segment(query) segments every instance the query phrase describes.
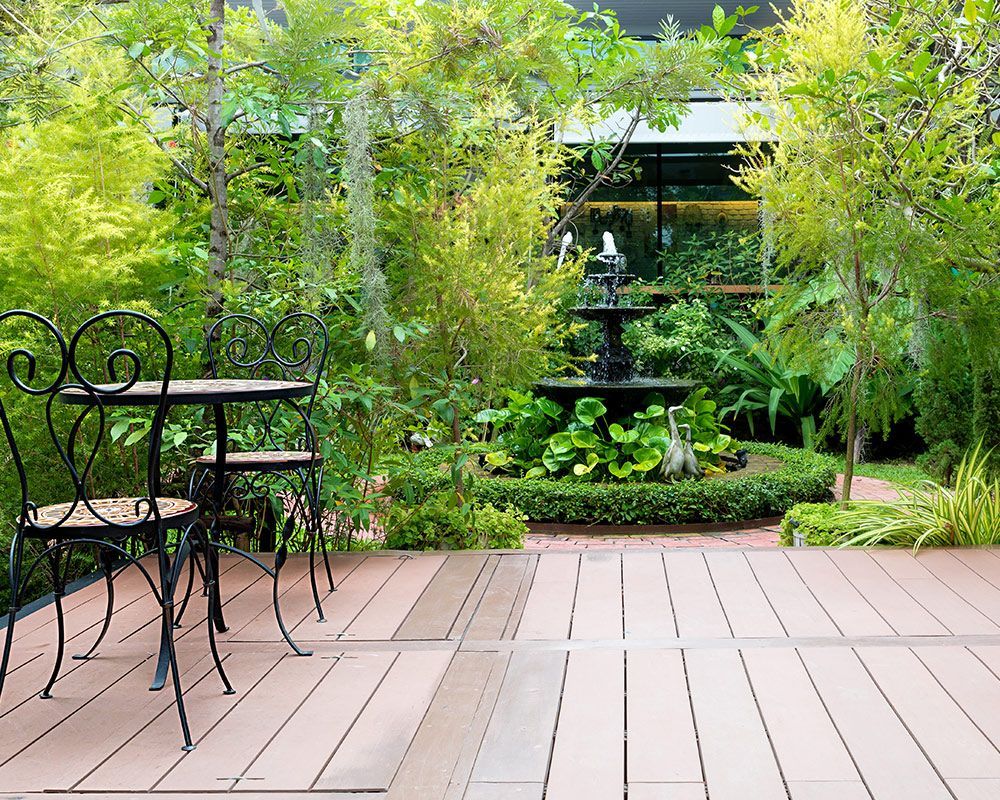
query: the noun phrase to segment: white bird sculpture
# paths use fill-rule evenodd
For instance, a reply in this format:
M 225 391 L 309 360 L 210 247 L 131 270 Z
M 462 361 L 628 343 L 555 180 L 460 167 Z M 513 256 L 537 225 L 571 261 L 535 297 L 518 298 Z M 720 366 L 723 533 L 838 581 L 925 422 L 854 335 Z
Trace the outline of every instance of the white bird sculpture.
M 671 436 L 670 446 L 663 459 L 661 469 L 661 476 L 669 480 L 684 477 L 685 453 L 681 438 L 674 415 L 683 406 L 675 406 L 667 409 Z
M 686 429 L 686 442 L 683 449 L 684 456 L 683 461 L 683 472 L 685 476 L 693 478 L 701 478 L 704 474 L 698 463 L 696 455 L 693 449 L 692 440 L 692 433 L 690 424 L 682 424 L 677 427 Z

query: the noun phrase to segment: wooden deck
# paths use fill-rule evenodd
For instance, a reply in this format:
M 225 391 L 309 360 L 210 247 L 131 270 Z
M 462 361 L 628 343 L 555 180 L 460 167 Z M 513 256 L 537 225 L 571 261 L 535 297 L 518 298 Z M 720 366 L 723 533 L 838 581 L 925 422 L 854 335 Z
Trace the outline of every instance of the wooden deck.
M 311 658 L 294 657 L 279 640 L 269 608 L 270 584 L 246 563 L 226 560 L 223 587 L 231 629 L 222 644 L 237 695 L 225 697 L 207 656 L 203 604 L 191 609 L 178 646 L 196 750 L 183 754 L 170 691 L 149 692 L 157 635 L 154 606 L 136 576 L 122 575 L 112 633 L 96 660 L 69 661 L 50 701 L 35 697 L 49 671 L 53 636 L 52 609 L 46 607 L 21 620 L 0 715 L 0 797 L 131 796 L 153 793 L 181 799 L 228 792 L 244 799 L 327 795 L 337 800 L 385 798 L 423 800 L 841 800 L 986 800 L 1000 797 L 1000 557 L 986 550 L 927 551 L 917 558 L 900 551 L 715 551 L 701 551 L 339 556 L 334 563 L 340 589 L 326 600 L 329 622 L 315 622 L 302 558 L 287 566 L 283 609 L 296 637 L 316 651 Z M 88 646 L 104 608 L 103 588 L 97 583 L 68 597 L 71 653 Z

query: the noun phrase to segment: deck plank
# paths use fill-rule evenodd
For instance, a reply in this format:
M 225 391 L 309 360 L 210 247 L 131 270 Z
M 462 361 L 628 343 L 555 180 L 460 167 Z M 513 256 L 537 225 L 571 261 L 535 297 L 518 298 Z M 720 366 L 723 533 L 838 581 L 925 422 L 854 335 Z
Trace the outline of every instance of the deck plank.
M 734 637 L 738 638 L 757 637 L 782 637 L 786 635 L 782 625 L 761 588 L 743 553 L 739 551 L 723 552 L 706 552 L 705 559 Z
M 145 792 L 182 759 L 179 723 L 174 707 L 170 706 L 100 764 L 94 764 L 94 769 L 72 788 L 76 791 L 101 792 Z M 185 690 L 185 699 L 193 737 L 198 744 L 216 723 L 243 701 L 254 695 L 254 689 L 286 654 L 282 650 L 265 653 L 240 653 L 226 659 L 226 670 L 238 694 L 229 696 L 223 694 L 218 677 L 213 672 Z M 213 780 L 210 785 L 217 791 L 219 782 Z
M 489 783 L 481 783 L 471 782 L 462 800 L 542 800 L 545 786 L 541 783 L 529 784 Z
M 953 551 L 932 549 L 921 551 L 918 557 L 919 563 L 946 586 L 957 588 L 963 600 L 975 608 L 995 624 L 1000 620 L 1000 590 L 977 572 Z
M 333 641 L 354 638 L 346 633 L 352 623 L 403 564 L 401 559 L 382 557 L 368 557 L 346 576 L 325 608 L 326 623 L 319 623 L 311 606 L 292 630 L 293 636 L 299 641 Z M 244 631 L 239 638 L 259 641 L 267 641 L 273 639 L 273 620 L 263 615 L 247 628 L 253 630 L 252 634 Z
M 503 673 L 509 655 L 483 652 L 459 653 L 455 655 L 387 793 L 387 800 L 442 800 L 450 785 L 467 740 L 473 733 L 475 719 L 494 672 Z
M 897 584 L 939 620 L 952 634 L 959 635 L 993 634 L 1000 633 L 1000 628 L 921 565 L 924 560 L 907 551 L 879 550 L 871 552 L 871 556 Z
M 419 558 L 407 557 L 389 579 L 362 610 L 346 630 L 348 636 L 354 639 L 372 641 L 391 640 L 426 588 L 447 560 L 447 556 L 427 554 Z
M 571 639 L 620 639 L 624 637 L 623 624 L 622 576 L 621 555 L 617 553 L 585 552 L 581 557 L 578 585 L 571 628 Z
M 122 694 L 128 701 L 120 705 L 125 713 L 116 713 L 107 703 L 107 698 L 98 697 L 71 715 L 60 725 L 0 766 L 0 785 L 6 792 L 20 789 L 37 789 L 39 778 L 43 775 L 45 791 L 68 791 L 97 763 L 101 762 L 136 735 L 158 715 L 174 704 L 173 691 L 149 692 L 150 671 L 140 667 L 129 672 L 107 691 Z M 182 684 L 197 682 L 215 670 L 210 658 L 206 654 L 182 672 Z
M 958 646 L 912 648 L 914 653 L 955 701 L 973 721 L 994 746 L 1000 747 L 1000 677 L 986 665 L 991 660 L 989 650 L 997 652 L 1000 648 L 977 648 L 973 651 Z
M 481 604 L 484 594 L 493 574 L 502 560 L 501 555 L 493 553 L 488 556 L 486 563 L 473 584 L 466 599 L 453 623 L 447 638 L 451 640 L 460 640 L 465 636 L 469 623 Z
M 907 648 L 865 647 L 857 650 L 859 656 L 909 731 L 920 743 L 922 748 L 943 778 L 988 778 L 1000 775 L 1000 753 L 945 691 L 929 669 Z
M 871 800 L 871 796 L 862 781 L 818 782 L 814 781 L 802 782 L 788 781 L 788 788 L 791 800 Z
M 569 634 L 580 562 L 579 554 L 562 553 L 556 554 L 543 553 L 538 556 L 533 583 L 527 598 L 515 636 L 516 639 L 544 640 L 549 639 L 566 639 Z
M 301 571 L 297 570 L 297 579 L 293 582 L 283 573 L 280 584 L 281 594 L 279 600 L 283 618 L 289 630 L 294 630 L 305 620 L 310 619 L 317 624 L 315 607 L 309 577 L 307 559 L 290 559 L 289 566 L 298 561 L 303 562 Z M 317 584 L 325 614 L 329 617 L 333 609 L 340 604 L 339 587 L 366 559 L 363 553 L 342 553 L 331 559 L 331 573 L 338 591 L 331 594 L 321 557 L 317 556 Z M 268 605 L 253 617 L 242 620 L 243 624 L 232 626 L 228 637 L 230 641 L 276 641 L 278 633 L 272 608 Z
M 472 617 L 465 634 L 466 638 L 473 640 L 501 640 L 509 625 L 511 617 L 526 571 L 530 564 L 530 558 L 526 555 L 511 555 L 502 559 L 492 574 L 483 594 L 477 610 Z
M 494 711 L 483 740 L 472 773 L 473 782 L 506 784 L 510 783 L 541 784 L 545 781 L 563 684 L 566 654 L 558 651 L 521 651 L 512 654 Z
M 673 638 L 678 635 L 664 566 L 662 558 L 650 557 L 649 553 L 627 552 L 622 555 L 624 616 L 625 620 L 625 638 Z
M 664 784 L 694 782 L 701 785 L 703 778 L 682 653 L 678 650 L 631 650 L 627 652 L 626 675 L 627 697 L 627 779 L 630 787 L 636 784 Z
M 794 568 L 810 591 L 837 626 L 844 636 L 891 636 L 895 633 L 889 624 L 834 564 L 826 551 L 802 548 L 795 551 L 794 556 L 789 552 L 788 557 Z
M 666 551 L 663 555 L 679 637 L 732 638 L 732 632 L 713 584 L 703 554 L 698 552 L 674 552 Z
M 785 553 L 781 550 L 771 551 L 758 550 L 745 552 L 745 556 L 761 587 L 789 637 L 840 636 L 840 631 L 797 572 Z
M 845 648 L 808 648 L 800 651 L 804 663 L 873 796 L 879 800 L 948 800 L 950 794 L 918 746 L 884 698 L 853 651 Z
M 752 694 L 738 650 L 692 650 L 685 653 L 692 701 L 709 796 L 714 800 L 780 800 L 787 797 L 768 737 Z
M 747 672 L 785 780 L 789 782 L 860 782 L 860 777 L 833 723 L 823 705 L 796 651 L 792 649 L 764 648 L 742 650 Z
M 452 659 L 453 653 L 438 651 L 401 652 L 369 702 L 313 786 L 315 791 L 384 791 L 388 789 Z
M 482 554 L 469 555 L 455 555 L 448 557 L 429 583 L 392 638 L 399 640 L 429 640 L 446 638 L 468 597 L 472 586 L 486 565 L 487 556 Z
M 259 752 L 283 726 L 286 721 L 334 666 L 331 661 L 312 657 L 289 656 L 282 659 L 264 681 L 256 685 L 246 698 L 253 702 L 241 702 L 200 740 L 198 749 L 185 755 L 181 760 L 156 786 L 157 790 L 171 792 L 183 791 L 194 792 L 213 785 L 223 788 L 230 782 L 225 779 L 244 775 L 244 769 L 253 762 Z M 254 743 L 248 746 L 247 730 L 255 731 Z M 305 783 L 296 788 L 307 789 L 309 776 L 303 776 Z
M 545 800 L 613 800 L 624 796 L 624 660 L 622 651 L 606 650 L 577 650 L 569 653 L 563 698 L 558 720 Z
M 949 635 L 948 629 L 890 577 L 867 550 L 833 550 L 826 553 L 847 578 L 900 636 Z
M 235 782 L 229 786 L 231 791 L 291 791 L 308 789 L 314 779 L 318 776 L 374 693 L 396 658 L 396 653 L 350 653 L 339 657 L 331 670 L 324 675 L 307 701 L 301 704 L 257 758 L 247 762 L 236 774 L 253 776 L 261 780 Z
M 703 783 L 639 783 L 629 782 L 628 787 L 628 800 L 706 800 L 706 791 Z

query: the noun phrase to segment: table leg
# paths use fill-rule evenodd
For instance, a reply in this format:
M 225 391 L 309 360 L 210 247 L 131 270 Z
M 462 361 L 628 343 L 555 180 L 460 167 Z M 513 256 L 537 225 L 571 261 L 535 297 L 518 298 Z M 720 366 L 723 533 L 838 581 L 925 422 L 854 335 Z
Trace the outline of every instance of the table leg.
M 224 405 L 216 404 L 212 405 L 216 438 L 216 446 L 215 469 L 213 479 L 213 499 L 214 511 L 213 524 L 208 531 L 209 544 L 215 539 L 215 528 L 222 516 L 225 499 L 226 463 L 226 449 L 228 438 L 228 431 Z M 220 588 L 221 580 L 217 551 L 209 545 L 206 558 L 211 560 L 213 573 L 215 578 L 211 589 L 214 593 L 214 624 L 217 632 L 223 633 L 229 629 L 224 619 Z

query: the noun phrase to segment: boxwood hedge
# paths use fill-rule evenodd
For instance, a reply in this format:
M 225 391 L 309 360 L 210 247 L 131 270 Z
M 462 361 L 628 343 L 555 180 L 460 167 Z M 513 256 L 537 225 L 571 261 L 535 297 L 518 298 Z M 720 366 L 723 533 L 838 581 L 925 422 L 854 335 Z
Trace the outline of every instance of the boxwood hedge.
M 478 501 L 493 504 L 496 508 L 517 507 L 532 521 L 595 524 L 653 524 L 670 525 L 709 522 L 730 522 L 782 515 L 796 503 L 825 501 L 831 498 L 830 489 L 837 473 L 834 459 L 816 453 L 775 444 L 741 443 L 750 453 L 776 458 L 784 464 L 775 471 L 716 479 L 670 483 L 649 482 L 597 483 L 583 481 L 497 477 L 472 472 L 469 478 Z M 450 478 L 440 465 L 450 460 L 450 452 L 436 448 L 417 454 L 409 465 L 399 470 L 394 481 L 404 483 L 417 499 L 448 485 Z M 481 454 L 489 449 L 477 445 L 472 452 Z

